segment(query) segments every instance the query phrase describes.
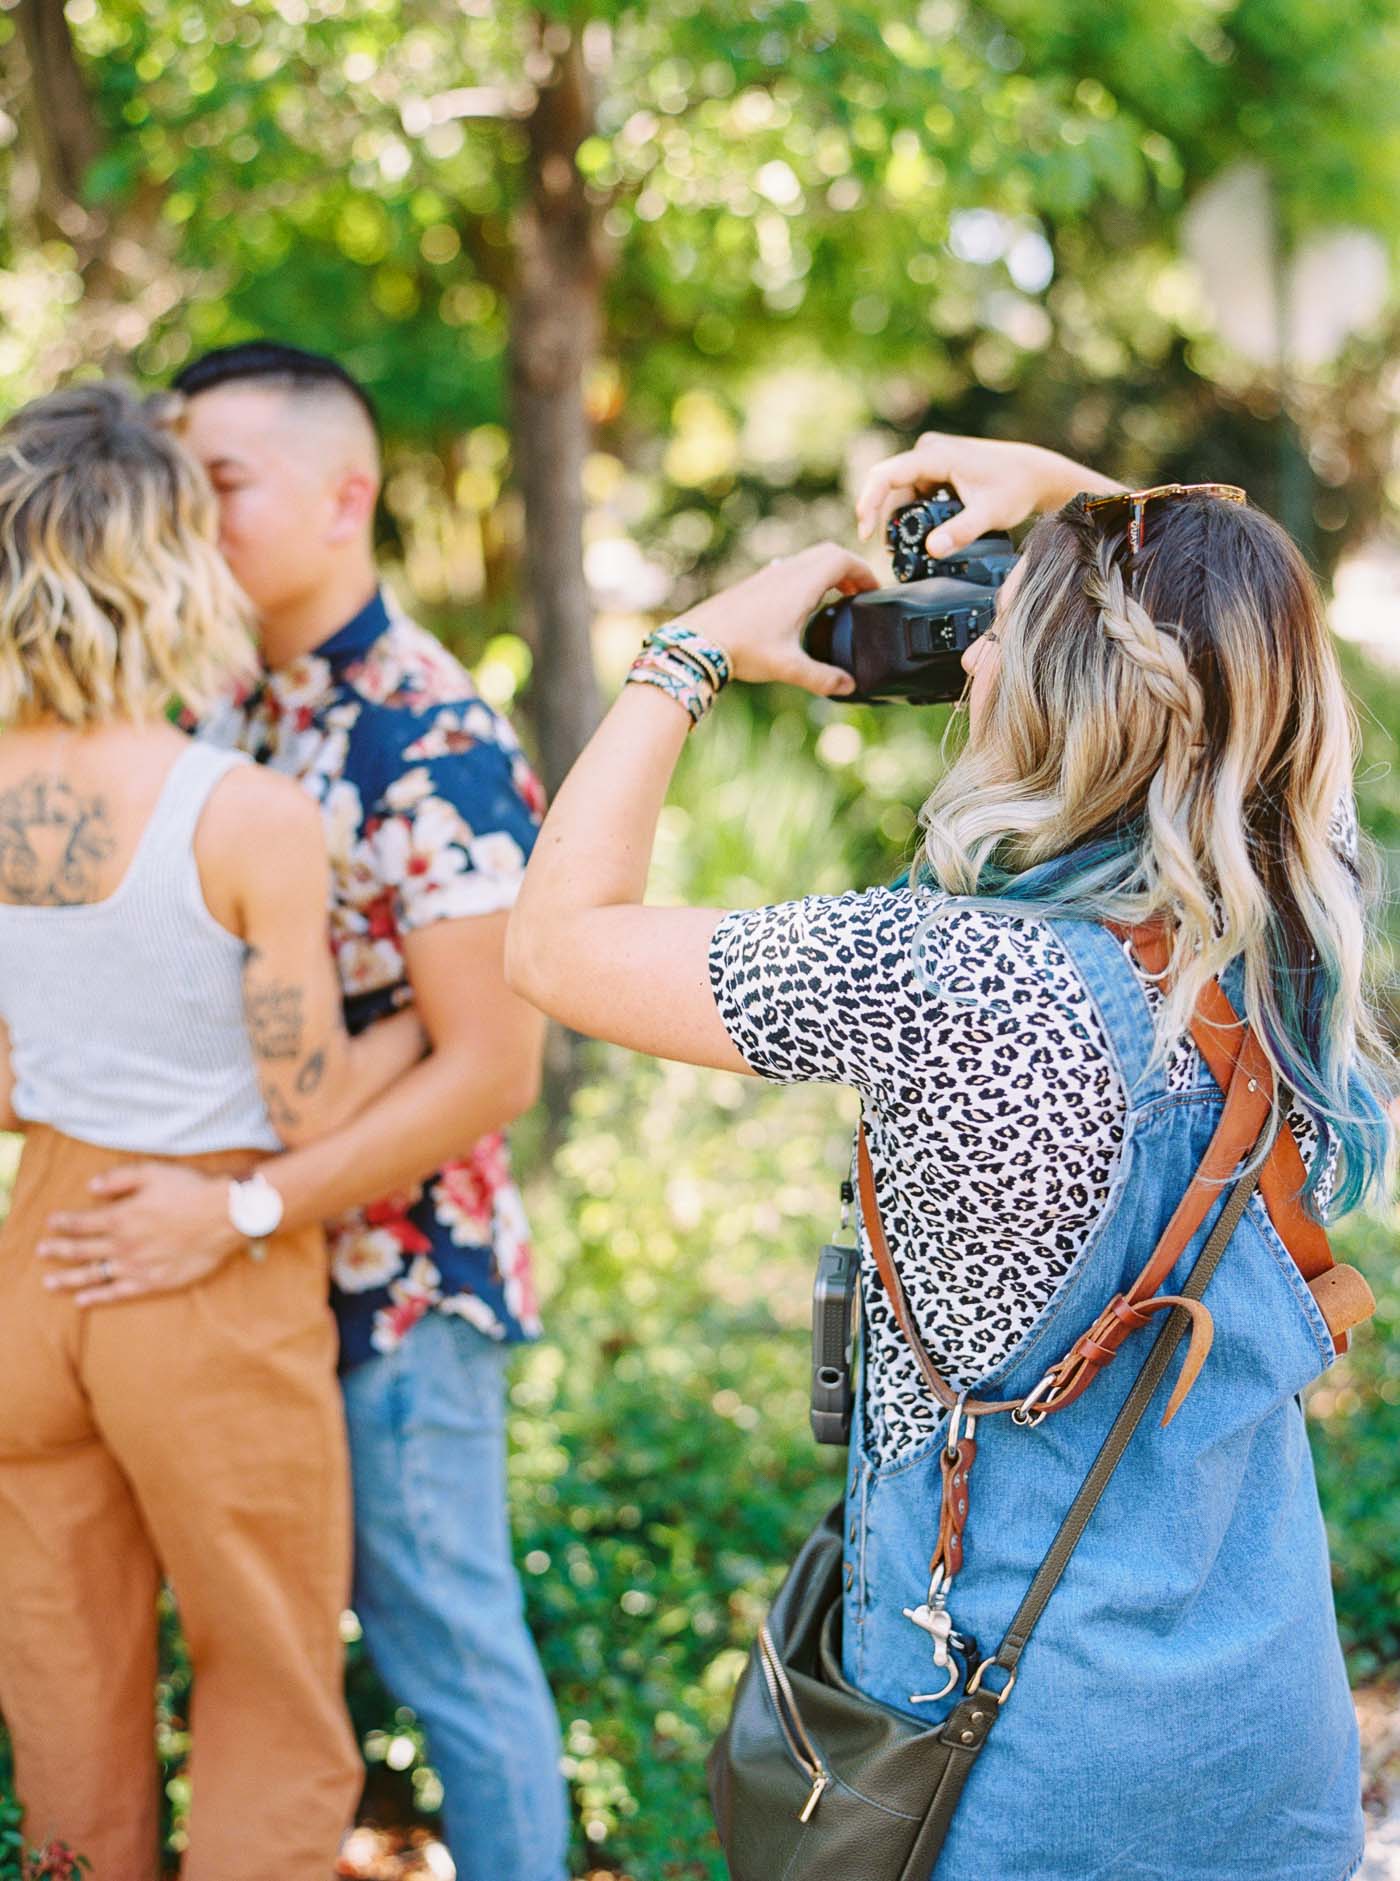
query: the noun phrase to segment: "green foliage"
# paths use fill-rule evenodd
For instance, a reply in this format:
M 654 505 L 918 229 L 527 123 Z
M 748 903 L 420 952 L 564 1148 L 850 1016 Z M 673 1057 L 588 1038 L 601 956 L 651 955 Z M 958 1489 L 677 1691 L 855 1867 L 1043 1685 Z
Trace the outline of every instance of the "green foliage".
M 724 1874 L 704 1820 L 700 1766 L 760 1612 L 797 1540 L 840 1489 L 839 1456 L 815 1450 L 806 1432 L 805 1349 L 810 1234 L 832 1213 L 831 1177 L 845 1151 L 831 1092 L 753 1106 L 733 1081 L 675 1066 L 627 1065 L 612 1056 L 578 1100 L 567 1146 L 531 1194 L 540 1241 L 567 1276 L 558 1305 L 562 1345 L 530 1355 L 518 1377 L 514 1492 L 532 1613 L 564 1716 L 583 1836 L 641 1876 Z
M 700 390 L 742 400 L 755 367 L 790 357 L 841 369 L 878 419 L 1038 434 L 1143 477 L 1209 451 L 1212 475 L 1235 474 L 1247 431 L 1271 421 L 1293 474 L 1306 478 L 1271 374 L 1247 375 L 1247 411 L 1238 411 L 1239 367 L 1211 348 L 1208 319 L 1177 260 L 1177 218 L 1192 192 L 1237 161 L 1263 163 L 1274 181 L 1287 237 L 1348 222 L 1400 235 L 1400 139 L 1390 105 L 1400 73 L 1400 30 L 1386 1 L 1142 0 L 1104 10 L 1052 0 L 758 0 L 739 6 L 559 0 L 543 33 L 525 0 L 424 9 L 401 0 L 210 3 L 77 0 L 66 9 L 104 140 L 85 192 L 126 243 L 118 279 L 100 286 L 124 306 L 113 330 L 143 376 L 163 378 L 194 350 L 264 331 L 339 353 L 380 399 L 392 445 L 437 452 L 454 480 L 464 433 L 502 420 L 519 209 L 533 182 L 530 116 L 569 30 L 580 36 L 594 101 L 579 147 L 604 306 L 600 367 L 588 399 L 608 441 L 625 454 L 672 426 L 678 401 Z M 62 335 L 95 282 L 77 250 L 33 225 L 14 137 L 24 98 L 0 95 L 0 169 L 16 169 L 15 214 L 0 230 L 0 396 L 20 397 L 79 360 Z M 1382 470 L 1364 401 L 1376 375 L 1362 345 L 1348 356 L 1357 400 L 1332 398 L 1325 414 L 1297 387 L 1291 421 L 1329 440 L 1321 526 L 1336 540 L 1366 525 Z M 1269 501 L 1271 474 L 1250 484 Z
M 78 1881 L 81 1876 L 91 1872 L 89 1861 L 57 1842 L 50 1842 L 40 1849 L 31 1846 L 22 1831 L 22 1810 L 18 1802 L 0 1790 L 0 1881 Z
M 1400 1667 L 1400 1500 L 1396 1488 L 1396 1458 L 1400 1453 L 1400 1272 L 1393 1224 L 1360 1216 L 1336 1237 L 1338 1255 L 1366 1271 L 1377 1298 L 1377 1317 L 1355 1338 L 1353 1350 L 1315 1390 L 1311 1402 L 1313 1443 L 1332 1553 L 1339 1626 L 1354 1677 L 1368 1678 Z

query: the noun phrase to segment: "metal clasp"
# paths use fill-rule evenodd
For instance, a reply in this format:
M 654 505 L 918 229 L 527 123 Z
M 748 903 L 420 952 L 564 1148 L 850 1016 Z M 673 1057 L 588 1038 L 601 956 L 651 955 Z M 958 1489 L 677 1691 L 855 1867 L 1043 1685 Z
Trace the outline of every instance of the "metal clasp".
M 961 1674 L 955 1662 L 949 1660 L 948 1676 L 944 1686 L 936 1692 L 926 1693 L 914 1693 L 909 1695 L 909 1703 L 916 1704 L 936 1702 L 946 1697 L 957 1687 Z
M 993 1656 L 982 1661 L 976 1669 L 966 1688 L 966 1696 L 972 1696 L 982 1690 L 983 1675 L 987 1668 L 998 1664 L 997 1659 Z M 988 1695 L 995 1698 L 998 1707 L 1004 1705 L 1016 1683 L 1017 1673 L 1013 1670 L 1008 1673 L 1007 1683 L 999 1691 L 987 1686 Z
M 937 1691 L 910 1695 L 910 1703 L 935 1702 L 949 1694 L 958 1684 L 961 1673 L 951 1653 L 965 1651 L 965 1643 L 954 1627 L 947 1605 L 945 1570 L 941 1562 L 932 1572 L 925 1602 L 916 1609 L 903 1609 L 904 1617 L 929 1635 L 933 1642 L 935 1667 L 948 1673 L 945 1685 Z
M 1035 1428 L 1043 1421 L 1050 1408 L 1049 1404 L 1041 1402 L 1048 1398 L 1054 1389 L 1055 1378 L 1053 1371 L 1044 1375 L 1011 1414 L 1012 1422 L 1023 1428 Z
M 964 1437 L 972 1438 L 976 1427 L 976 1418 L 966 1413 L 965 1406 L 968 1393 L 965 1389 L 958 1393 L 955 1403 L 950 1412 L 946 1444 L 946 1450 L 949 1457 L 957 1457 L 960 1440 Z

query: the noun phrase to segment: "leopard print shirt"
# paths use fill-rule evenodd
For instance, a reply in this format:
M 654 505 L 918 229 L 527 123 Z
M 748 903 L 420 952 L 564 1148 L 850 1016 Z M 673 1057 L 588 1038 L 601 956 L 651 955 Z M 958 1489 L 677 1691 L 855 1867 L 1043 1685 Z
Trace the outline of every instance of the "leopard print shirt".
M 928 930 L 931 899 L 902 888 L 880 888 L 727 914 L 710 946 L 711 981 L 719 1012 L 737 1048 L 756 1073 L 775 1081 L 850 1085 L 862 1094 L 886 1233 L 918 1327 L 936 1363 L 956 1386 L 970 1386 L 1011 1352 L 1040 1316 L 1083 1245 L 1109 1193 L 1123 1139 L 1127 1097 L 1096 1009 L 1051 923 L 951 905 Z M 897 1327 L 862 1234 L 868 1441 L 879 1463 L 894 1461 L 929 1436 L 939 1412 Z M 1166 1066 L 1171 1089 L 1187 1088 L 1205 1077 L 1189 1036 L 1173 1045 Z M 1296 1110 L 1291 1119 L 1306 1165 L 1317 1144 L 1313 1121 Z M 1154 1012 L 1161 991 L 1139 976 Z

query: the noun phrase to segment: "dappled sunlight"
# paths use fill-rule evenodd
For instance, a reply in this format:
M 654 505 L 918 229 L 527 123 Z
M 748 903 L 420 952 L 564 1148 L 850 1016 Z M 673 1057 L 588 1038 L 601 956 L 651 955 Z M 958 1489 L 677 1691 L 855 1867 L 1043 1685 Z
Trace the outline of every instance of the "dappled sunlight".
M 505 0 L 70 0 L 42 9 L 0 1 L 0 411 L 76 376 L 116 370 L 153 389 L 204 351 L 263 333 L 335 355 L 374 395 L 385 451 L 374 541 L 389 588 L 454 651 L 556 781 L 623 680 L 643 634 L 733 579 L 826 538 L 857 547 L 852 501 L 870 467 L 928 430 L 1031 438 L 1135 485 L 1204 477 L 1236 481 L 1289 528 L 1323 578 L 1363 732 L 1357 803 L 1391 887 L 1384 928 L 1400 944 L 1400 319 L 1394 259 L 1400 248 L 1400 27 L 1370 0 L 979 7 L 970 0 L 614 0 L 589 12 Z M 856 1099 L 829 1086 L 787 1089 L 556 1038 L 560 1092 L 515 1132 L 546 1293 L 546 1342 L 519 1353 L 512 1375 L 511 1517 L 530 1616 L 562 1715 L 576 1881 L 719 1881 L 701 1766 L 785 1561 L 841 1485 L 841 1458 L 807 1433 L 810 1292 L 816 1249 L 834 1230 Z M 647 892 L 656 904 L 735 908 L 892 882 L 918 858 L 919 814 L 966 726 L 957 710 L 852 706 L 783 687 L 731 687 L 684 751 L 660 824 Z M 1400 1789 L 1395 1680 L 1400 1663 L 1400 1300 L 1394 1221 L 1359 1215 L 1337 1237 L 1374 1285 L 1378 1317 L 1310 1394 L 1310 1424 L 1332 1543 L 1340 1627 L 1362 1714 L 1373 1815 Z M 336 1872 L 363 1881 L 450 1881 L 439 1779 L 422 1722 L 377 1682 L 356 1616 L 344 1615 L 349 1695 L 368 1788 Z M 169 1859 L 189 1840 L 191 1666 L 170 1595 L 163 1596 L 156 1722 Z M 1400 1881 L 1400 1833 L 1377 1854 L 1362 1881 Z M 1382 958 L 1376 992 L 1399 1035 L 1400 979 Z M 0 1135 L 0 1210 L 7 1206 L 21 1139 Z M 878 533 L 859 546 L 884 581 L 889 565 Z

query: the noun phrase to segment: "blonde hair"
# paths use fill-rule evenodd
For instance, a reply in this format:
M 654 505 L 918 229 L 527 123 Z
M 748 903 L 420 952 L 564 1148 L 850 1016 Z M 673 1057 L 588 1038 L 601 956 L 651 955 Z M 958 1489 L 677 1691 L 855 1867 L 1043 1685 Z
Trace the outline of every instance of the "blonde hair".
M 1290 538 L 1260 511 L 1202 496 L 1165 503 L 1150 513 L 1145 546 L 1132 558 L 1122 530 L 1106 535 L 1078 502 L 1038 525 L 1027 545 L 1021 578 L 996 624 L 1002 654 L 983 715 L 967 746 L 923 807 L 924 858 L 941 888 L 998 907 L 1137 924 L 1165 917 L 1174 932 L 1169 988 L 1159 1021 L 1158 1052 L 1185 1031 L 1202 984 L 1242 955 L 1246 1012 L 1280 1075 L 1324 1126 L 1310 1186 L 1319 1180 L 1329 1145 L 1341 1148 L 1337 1201 L 1347 1207 L 1381 1175 L 1388 1141 L 1384 1107 L 1396 1066 L 1365 995 L 1366 897 L 1360 861 L 1349 851 L 1354 725 L 1316 586 Z
M 202 470 L 171 433 L 183 406 L 178 397 L 144 401 L 129 387 L 106 380 L 57 392 L 27 404 L 0 428 L 0 723 L 27 723 L 49 715 L 75 727 L 157 715 L 174 697 L 195 711 L 208 706 L 232 677 L 255 668 L 246 601 L 218 552 L 216 502 Z

